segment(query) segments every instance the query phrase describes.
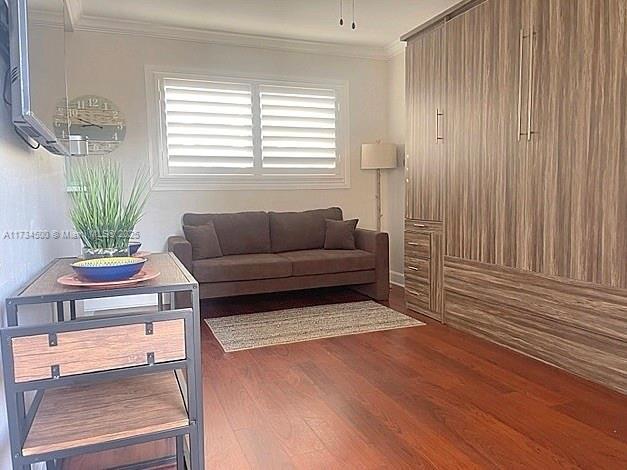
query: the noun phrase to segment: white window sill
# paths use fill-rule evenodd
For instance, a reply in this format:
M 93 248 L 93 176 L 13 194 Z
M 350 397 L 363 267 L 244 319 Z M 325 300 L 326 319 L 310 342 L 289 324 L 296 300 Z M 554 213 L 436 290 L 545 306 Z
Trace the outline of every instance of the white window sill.
M 284 176 L 243 176 L 237 175 L 213 177 L 209 176 L 177 175 L 175 176 L 161 176 L 154 179 L 153 184 L 153 190 L 164 191 L 183 191 L 196 190 L 200 191 L 249 190 L 282 190 L 315 189 L 323 190 L 328 189 L 350 189 L 350 182 L 348 176 L 306 175 L 299 177 L 292 176 L 288 178 Z

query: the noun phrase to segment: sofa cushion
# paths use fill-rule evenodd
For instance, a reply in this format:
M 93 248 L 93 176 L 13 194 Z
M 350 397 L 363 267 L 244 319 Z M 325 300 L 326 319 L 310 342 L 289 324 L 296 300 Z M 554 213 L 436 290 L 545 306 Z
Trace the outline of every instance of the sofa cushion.
M 327 249 L 353 250 L 356 248 L 355 243 L 355 232 L 358 221 L 358 219 L 356 219 L 341 221 L 326 219 L 326 230 L 324 248 Z
M 281 253 L 279 256 L 283 257 L 292 263 L 292 272 L 294 276 L 298 276 L 333 273 L 370 270 L 375 268 L 375 258 L 374 254 L 361 250 L 332 250 L 319 249 L 315 250 L 305 250 Z
M 228 255 L 263 253 L 269 253 L 271 248 L 269 219 L 267 212 L 243 212 L 239 213 L 211 214 L 184 214 L 183 219 L 183 225 L 201 225 L 213 220 L 223 254 Z
M 192 259 L 194 260 L 221 257 L 223 255 L 215 228 L 213 222 L 211 220 L 206 224 L 196 226 L 190 225 L 184 225 L 183 228 L 186 240 L 188 240 L 192 246 Z
M 332 208 L 311 210 L 300 212 L 269 212 L 272 253 L 282 252 L 322 248 L 324 245 L 326 225 L 325 219 L 342 220 L 342 213 L 341 209 L 337 207 Z
M 193 261 L 192 266 L 193 275 L 198 282 L 223 282 L 277 278 L 288 277 L 292 275 L 292 269 L 290 261 L 278 255 L 262 253 L 262 254 L 231 255 L 218 258 L 208 259 Z

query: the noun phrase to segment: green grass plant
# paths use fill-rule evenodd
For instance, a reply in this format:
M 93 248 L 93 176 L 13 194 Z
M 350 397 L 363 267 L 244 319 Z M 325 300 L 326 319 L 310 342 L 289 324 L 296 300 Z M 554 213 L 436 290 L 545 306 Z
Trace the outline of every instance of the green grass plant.
M 119 164 L 108 158 L 89 158 L 73 160 L 67 171 L 68 180 L 74 189 L 70 194 L 70 207 L 69 216 L 85 247 L 92 250 L 107 249 L 125 250 L 137 224 L 141 220 L 150 189 L 150 177 L 148 171 L 143 168 L 137 171 L 128 194 L 124 193 L 122 169 Z

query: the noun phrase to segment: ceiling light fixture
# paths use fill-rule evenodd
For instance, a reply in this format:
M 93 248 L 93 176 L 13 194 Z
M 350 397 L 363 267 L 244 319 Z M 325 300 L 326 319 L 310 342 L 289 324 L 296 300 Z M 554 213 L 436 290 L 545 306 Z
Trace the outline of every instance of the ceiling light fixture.
M 339 25 L 342 26 L 344 25 L 343 10 L 343 0 L 339 0 Z M 352 22 L 351 27 L 354 31 L 356 29 L 355 12 L 355 0 L 352 0 Z
M 340 18 L 339 21 L 340 26 L 342 26 L 344 25 L 343 12 L 343 0 L 339 0 L 339 14 Z
M 355 0 L 352 0 L 352 29 L 354 30 L 356 29 L 355 14 Z

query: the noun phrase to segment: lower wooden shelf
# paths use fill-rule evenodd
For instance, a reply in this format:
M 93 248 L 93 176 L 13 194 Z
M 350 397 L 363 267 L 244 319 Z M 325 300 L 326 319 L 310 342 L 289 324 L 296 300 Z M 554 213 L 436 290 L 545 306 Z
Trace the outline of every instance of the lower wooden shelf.
M 181 392 L 174 371 L 137 376 L 116 381 L 52 389 L 45 391 L 22 450 L 23 456 L 29 456 L 95 444 L 152 433 L 165 431 L 187 426 L 189 421 Z

